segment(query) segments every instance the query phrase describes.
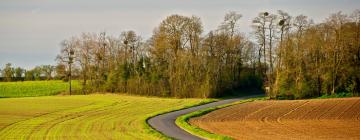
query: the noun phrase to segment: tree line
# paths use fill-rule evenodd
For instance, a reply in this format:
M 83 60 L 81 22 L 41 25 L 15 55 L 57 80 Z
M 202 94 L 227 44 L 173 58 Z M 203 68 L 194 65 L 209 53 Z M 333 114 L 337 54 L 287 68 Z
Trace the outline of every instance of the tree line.
M 27 70 L 27 69 L 19 67 L 13 67 L 11 63 L 7 63 L 0 71 L 1 76 L 0 77 L 0 81 L 6 82 L 17 81 L 28 81 L 47 80 L 66 80 L 66 71 L 64 66 L 58 65 L 59 66 L 45 65 L 37 66 L 32 69 Z
M 350 93 L 358 97 L 360 90 L 360 17 L 360 10 L 356 10 L 350 15 L 339 12 L 332 14 L 321 23 L 316 24 L 306 16 L 300 15 L 293 18 L 286 13 L 281 11 L 279 13 L 281 19 L 276 30 L 278 33 L 273 38 L 278 38 L 276 51 L 275 66 L 272 66 L 271 55 L 271 26 L 271 19 L 267 20 L 268 30 L 267 46 L 269 50 L 268 56 L 271 60 L 267 61 L 270 65 L 268 73 L 268 81 L 271 88 L 269 92 L 271 97 L 300 98 L 317 97 L 323 95 L 332 95 L 343 92 Z
M 315 23 L 305 15 L 300 15 L 293 17 L 286 12 L 280 10 L 276 13 L 262 12 L 252 20 L 253 33 L 251 33 L 254 37 L 247 36 L 239 31 L 239 21 L 243 15 L 235 12 L 230 12 L 226 14 L 222 23 L 217 28 L 203 35 L 203 27 L 200 18 L 195 16 L 189 17 L 175 14 L 167 17 L 155 28 L 152 37 L 145 41 L 133 31 L 125 31 L 119 37 L 109 36 L 104 33 L 97 34 L 87 33 L 62 41 L 62 52 L 58 57 L 59 62 L 67 67 L 73 65 L 82 81 L 84 94 L 92 92 L 124 92 L 143 95 L 186 97 L 211 97 L 223 95 L 226 91 L 244 88 L 257 88 L 264 89 L 271 98 L 307 98 L 346 92 L 358 95 L 360 88 L 360 47 L 359 43 L 360 33 L 360 10 L 355 10 L 352 14 L 347 15 L 340 12 L 332 14 L 321 23 Z M 69 58 L 73 59 L 74 63 L 63 63 Z
M 263 89 L 272 98 L 286 98 L 291 99 L 308 98 L 345 92 L 358 96 L 360 89 L 360 24 L 360 9 L 348 15 L 341 12 L 334 13 L 320 23 L 315 23 L 308 17 L 304 15 L 292 16 L 286 12 L 280 10 L 275 13 L 261 12 L 252 21 L 252 32 L 247 35 L 239 31 L 239 25 L 242 15 L 235 12 L 229 12 L 224 16 L 224 20 L 217 28 L 206 33 L 203 32 L 203 26 L 200 18 L 196 16 L 169 15 L 154 29 L 152 37 L 145 40 L 133 31 L 124 31 L 118 36 L 108 35 L 104 32 L 100 33 L 83 33 L 78 36 L 74 36 L 61 42 L 61 52 L 57 57 L 58 65 L 54 67 L 57 78 L 67 80 L 71 76 L 79 80 L 82 86 L 81 93 L 86 94 L 94 92 L 121 92 L 140 95 L 185 97 L 198 97 L 202 98 L 222 96 L 232 90 L 243 89 Z
M 225 15 L 224 22 L 216 29 L 203 36 L 203 26 L 199 17 L 193 16 L 172 15 L 167 17 L 155 28 L 152 36 L 149 40 L 144 40 L 133 31 L 123 31 L 119 37 L 110 36 L 103 32 L 99 34 L 91 33 L 83 33 L 82 35 L 73 37 L 62 42 L 62 48 L 61 52 L 57 58 L 59 62 L 68 68 L 71 65 L 73 69 L 77 69 L 83 87 L 82 91 L 84 94 L 94 92 L 121 92 L 144 95 L 183 97 L 200 97 L 204 98 L 209 97 L 219 96 L 226 91 L 242 87 L 255 88 L 260 88 L 263 80 L 256 74 L 254 61 L 253 61 L 255 46 L 248 38 L 239 32 L 238 26 L 241 15 L 235 12 L 230 12 Z

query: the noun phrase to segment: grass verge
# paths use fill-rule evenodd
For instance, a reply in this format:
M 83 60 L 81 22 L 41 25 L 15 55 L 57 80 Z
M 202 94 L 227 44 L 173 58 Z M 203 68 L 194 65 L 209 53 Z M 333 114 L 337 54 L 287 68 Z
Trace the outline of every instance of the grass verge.
M 220 140 L 232 140 L 232 138 L 227 136 L 216 134 L 212 133 L 195 126 L 190 125 L 188 122 L 190 118 L 201 116 L 213 111 L 219 109 L 234 105 L 243 103 L 250 102 L 257 100 L 265 100 L 269 98 L 267 97 L 258 97 L 256 98 L 252 98 L 244 100 L 239 101 L 237 102 L 219 106 L 205 109 L 197 111 L 181 116 L 176 119 L 176 123 L 179 127 L 192 134 L 205 139 Z
M 213 102 L 218 101 L 218 99 L 206 99 L 196 104 L 190 105 L 184 107 L 171 110 L 156 112 L 147 116 L 144 122 L 144 124 L 145 132 L 156 137 L 166 140 L 173 140 L 173 138 L 167 136 L 160 132 L 156 130 L 148 124 L 148 120 L 159 115 L 160 115 L 176 111 L 193 107 L 202 105 Z

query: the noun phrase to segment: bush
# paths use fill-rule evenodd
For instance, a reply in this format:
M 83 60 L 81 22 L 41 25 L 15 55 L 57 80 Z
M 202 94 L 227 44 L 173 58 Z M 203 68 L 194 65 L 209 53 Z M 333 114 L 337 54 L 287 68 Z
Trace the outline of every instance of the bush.
M 282 94 L 280 95 L 276 95 L 275 99 L 280 100 L 294 100 L 295 98 L 296 97 L 292 94 Z
M 331 95 L 326 95 L 326 94 L 319 97 L 317 97 L 321 99 L 332 98 L 341 98 L 352 97 L 352 93 L 348 93 L 342 92 L 344 93 L 339 93 Z

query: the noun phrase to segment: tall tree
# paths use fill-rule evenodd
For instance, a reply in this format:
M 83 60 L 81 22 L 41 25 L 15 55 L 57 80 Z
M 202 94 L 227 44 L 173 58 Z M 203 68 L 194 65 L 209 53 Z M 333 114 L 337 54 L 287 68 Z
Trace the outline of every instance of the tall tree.
M 23 74 L 25 73 L 25 69 L 20 68 L 22 67 L 18 67 L 14 69 L 15 76 L 16 80 L 22 80 Z
M 258 64 L 260 69 L 260 73 L 261 73 L 264 75 L 266 72 L 267 67 L 266 64 L 266 30 L 267 16 L 269 16 L 269 13 L 267 12 L 261 12 L 263 13 L 259 13 L 259 15 L 253 19 L 252 23 L 253 23 L 254 33 L 258 42 L 261 47 L 258 50 Z M 261 61 L 261 57 L 263 57 L 263 62 L 265 67 L 266 68 L 262 69 Z
M 72 92 L 72 83 L 71 85 L 72 79 L 72 66 L 74 62 L 74 58 L 75 60 L 77 57 L 77 53 L 75 56 L 75 50 L 76 44 L 74 44 L 74 41 L 73 41 L 64 40 L 61 44 L 62 47 L 61 52 L 62 53 L 57 56 L 57 60 L 61 63 L 67 65 L 68 71 L 67 76 L 69 84 L 69 93 L 71 96 Z M 74 38 L 72 39 L 74 40 Z
M 2 75 L 3 75 L 5 81 L 12 81 L 14 76 L 14 68 L 13 68 L 11 63 L 7 63 L 2 71 Z

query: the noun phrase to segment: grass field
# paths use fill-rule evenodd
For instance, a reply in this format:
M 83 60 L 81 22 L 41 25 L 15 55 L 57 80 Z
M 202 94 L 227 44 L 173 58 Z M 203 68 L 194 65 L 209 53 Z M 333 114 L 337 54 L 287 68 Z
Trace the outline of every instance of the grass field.
M 54 96 L 19 98 L 6 98 L 0 99 L 0 139 L 89 139 L 159 139 L 150 128 L 146 125 L 145 120 L 151 116 L 163 112 L 181 108 L 205 102 L 211 100 L 195 99 L 180 99 L 158 98 L 141 97 L 133 96 L 107 94 L 103 95 L 97 94 L 95 95 Z
M 264 101 L 256 101 L 232 106 L 214 111 L 200 117 L 194 118 L 189 121 L 191 124 L 213 133 L 229 136 L 235 139 L 308 139 L 360 139 L 360 98 L 334 98 L 330 99 L 293 100 L 273 101 L 275 100 Z
M 42 96 L 46 96 L 58 94 L 62 92 L 67 91 L 68 89 L 69 83 L 58 80 L 53 80 L 51 81 L 34 81 L 14 82 L 0 82 L 0 97 L 21 97 Z M 80 86 L 77 81 L 72 81 L 73 89 L 77 89 Z

